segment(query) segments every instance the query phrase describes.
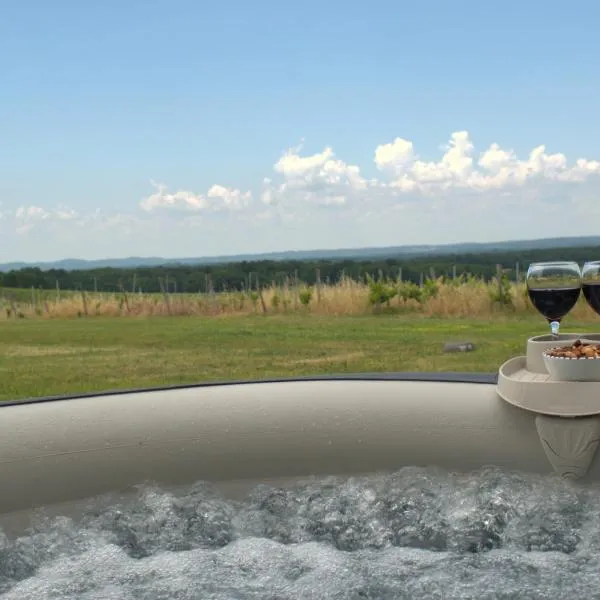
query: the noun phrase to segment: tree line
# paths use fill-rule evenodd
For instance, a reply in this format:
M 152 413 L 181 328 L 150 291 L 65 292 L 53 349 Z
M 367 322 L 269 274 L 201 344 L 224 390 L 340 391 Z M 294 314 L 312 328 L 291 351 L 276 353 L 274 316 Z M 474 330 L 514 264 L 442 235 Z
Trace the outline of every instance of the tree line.
M 247 261 L 214 265 L 176 265 L 130 268 L 100 268 L 85 270 L 43 269 L 32 267 L 0 273 L 0 287 L 75 290 L 110 292 L 126 291 L 152 293 L 160 292 L 181 293 L 213 292 L 255 289 L 268 286 L 299 282 L 310 285 L 320 284 L 335 284 L 345 277 L 364 281 L 369 278 L 402 280 L 420 284 L 424 278 L 441 277 L 452 278 L 467 274 L 489 280 L 497 274 L 497 266 L 501 264 L 510 279 L 522 279 L 530 262 L 557 260 L 572 260 L 581 263 L 587 260 L 600 259 L 600 246 L 586 247 L 490 252 L 478 254 L 453 254 L 373 259 L 258 261 Z

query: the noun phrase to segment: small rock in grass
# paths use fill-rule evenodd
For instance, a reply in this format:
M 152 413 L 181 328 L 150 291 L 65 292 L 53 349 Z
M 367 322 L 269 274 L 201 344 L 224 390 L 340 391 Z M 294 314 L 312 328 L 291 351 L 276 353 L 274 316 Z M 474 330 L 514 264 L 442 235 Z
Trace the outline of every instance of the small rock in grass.
M 444 348 L 444 352 L 470 352 L 475 350 L 475 345 L 471 342 L 450 342 L 445 344 Z

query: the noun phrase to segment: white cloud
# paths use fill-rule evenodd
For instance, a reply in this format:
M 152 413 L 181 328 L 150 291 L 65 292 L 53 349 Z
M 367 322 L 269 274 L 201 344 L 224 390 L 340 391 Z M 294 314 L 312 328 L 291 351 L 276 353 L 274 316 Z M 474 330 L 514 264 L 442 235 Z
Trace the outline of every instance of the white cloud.
M 335 157 L 333 150 L 327 147 L 322 152 L 304 157 L 299 155 L 300 148 L 287 150 L 274 166 L 275 172 L 283 177 L 283 181 L 275 183 L 270 179 L 265 179 L 261 197 L 262 201 L 267 204 L 290 203 L 306 202 L 312 204 L 328 206 L 345 206 L 354 198 L 367 198 L 371 184 L 362 177 L 358 166 L 350 165 Z
M 20 220 L 27 221 L 32 220 L 30 221 L 44 220 L 51 216 L 49 212 L 42 208 L 37 206 L 21 206 L 16 209 L 15 213 L 15 217 Z
M 359 165 L 346 162 L 329 146 L 315 153 L 304 153 L 301 146 L 286 150 L 266 175 L 257 172 L 257 185 L 251 191 L 215 184 L 202 193 L 151 182 L 152 192 L 140 202 L 116 211 L 64 207 L 52 208 L 40 203 L 13 208 L 3 204 L 0 233 L 4 241 L 17 234 L 22 246 L 13 241 L 11 252 L 32 252 L 34 239 L 75 256 L 88 240 L 95 248 L 107 248 L 110 254 L 160 254 L 169 255 L 222 254 L 276 249 L 407 244 L 591 234 L 600 230 L 600 207 L 598 189 L 600 182 L 600 161 L 586 158 L 570 158 L 541 144 L 519 157 L 512 148 L 503 148 L 495 143 L 478 150 L 467 131 L 454 132 L 436 159 L 419 153 L 417 143 L 397 136 L 374 148 L 372 165 L 362 165 L 377 177 L 366 176 Z
M 211 187 L 207 193 L 207 197 L 212 203 L 215 210 L 222 207 L 233 210 L 243 208 L 249 205 L 252 199 L 252 196 L 250 192 L 246 192 L 242 193 L 239 189 L 226 188 L 216 184 Z
M 399 137 L 378 146 L 374 153 L 374 163 L 381 176 L 367 180 L 362 174 L 359 166 L 349 164 L 337 157 L 330 146 L 312 155 L 301 155 L 302 146 L 288 149 L 273 166 L 273 174 L 263 179 L 258 195 L 261 203 L 268 205 L 284 205 L 290 209 L 305 205 L 311 205 L 344 208 L 359 201 L 372 203 L 414 201 L 419 198 L 472 192 L 480 195 L 490 192 L 520 193 L 519 189 L 531 185 L 542 185 L 548 182 L 573 184 L 585 182 L 591 177 L 600 175 L 600 161 L 581 158 L 570 164 L 563 153 L 549 153 L 544 145 L 535 146 L 526 158 L 518 158 L 512 149 L 502 149 L 495 142 L 481 152 L 477 152 L 468 131 L 453 132 L 438 161 L 425 160 L 416 153 L 414 142 Z M 188 212 L 208 213 L 249 208 L 253 203 L 253 193 L 214 184 L 205 195 L 182 189 L 171 193 L 165 185 L 152 182 L 155 191 L 140 202 L 140 207 L 148 212 L 160 209 L 182 210 Z
M 74 209 L 67 207 L 59 207 L 54 211 L 53 216 L 57 219 L 63 221 L 70 221 L 78 218 L 78 214 Z
M 27 233 L 39 223 L 47 220 L 51 217 L 51 213 L 42 207 L 36 206 L 20 206 L 14 211 L 15 227 L 16 234 L 23 234 Z
M 414 154 L 413 143 L 397 137 L 391 144 L 386 144 L 378 147 L 375 154 L 375 163 L 379 169 L 392 174 L 391 186 L 399 188 L 403 191 L 423 194 L 440 193 L 455 190 L 472 190 L 483 192 L 490 190 L 511 189 L 532 182 L 543 180 L 562 182 L 580 182 L 585 180 L 589 175 L 600 175 L 600 162 L 580 158 L 573 165 L 569 165 L 566 156 L 560 153 L 548 154 L 544 145 L 536 146 L 525 159 L 518 159 L 513 150 L 504 150 L 494 143 L 475 158 L 474 146 L 467 131 L 453 132 L 445 153 L 438 162 L 430 162 L 422 161 Z
M 243 208 L 249 204 L 252 198 L 250 192 L 242 192 L 237 189 L 227 188 L 216 184 L 211 187 L 206 194 L 198 194 L 185 190 L 181 190 L 171 193 L 164 184 L 151 181 L 151 185 L 155 188 L 155 192 L 141 201 L 140 206 L 143 210 L 149 212 L 159 209 L 176 209 L 190 211 L 206 211 L 235 210 Z
M 15 226 L 15 232 L 20 235 L 28 233 L 35 228 L 42 224 L 54 224 L 57 222 L 71 221 L 77 219 L 79 215 L 75 210 L 61 205 L 53 209 L 32 205 L 28 206 L 19 206 L 10 214 Z
M 374 162 L 381 175 L 378 179 L 364 179 L 357 165 L 349 165 L 336 157 L 332 149 L 328 147 L 313 155 L 301 156 L 298 148 L 287 151 L 275 165 L 274 170 L 283 179 L 276 183 L 266 178 L 261 195 L 262 201 L 267 204 L 283 203 L 294 204 L 305 200 L 314 204 L 345 206 L 355 200 L 366 200 L 375 204 L 382 200 L 400 202 L 417 198 L 472 192 L 480 193 L 503 191 L 519 194 L 519 189 L 530 184 L 542 184 L 546 182 L 567 183 L 582 183 L 592 176 L 600 175 L 600 161 L 579 159 L 570 165 L 564 154 L 547 152 L 544 145 L 536 146 L 526 158 L 519 159 L 512 149 L 502 149 L 495 143 L 478 154 L 468 132 L 459 131 L 452 134 L 441 158 L 436 161 L 423 160 L 416 152 L 413 142 L 399 137 L 375 148 Z

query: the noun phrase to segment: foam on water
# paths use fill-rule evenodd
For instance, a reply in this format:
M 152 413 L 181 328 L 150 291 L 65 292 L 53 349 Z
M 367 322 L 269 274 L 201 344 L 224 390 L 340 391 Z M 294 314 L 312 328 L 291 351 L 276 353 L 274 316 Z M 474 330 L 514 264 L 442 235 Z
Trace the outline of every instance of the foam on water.
M 0 591 L 6 600 L 50 599 L 239 600 L 416 599 L 560 599 L 600 598 L 600 486 L 576 485 L 550 477 L 540 477 L 489 469 L 463 476 L 433 469 L 408 468 L 391 475 L 309 482 L 287 490 L 259 486 L 242 502 L 226 500 L 207 484 L 198 484 L 178 496 L 145 486 L 134 500 L 107 508 L 89 510 L 81 519 L 39 517 L 31 531 L 16 540 L 0 539 Z

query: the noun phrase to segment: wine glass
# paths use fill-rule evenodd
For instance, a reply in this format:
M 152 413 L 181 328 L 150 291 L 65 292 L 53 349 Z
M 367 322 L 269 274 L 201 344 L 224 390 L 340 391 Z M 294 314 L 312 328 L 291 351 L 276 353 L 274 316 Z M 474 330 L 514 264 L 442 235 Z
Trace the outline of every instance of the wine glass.
M 565 261 L 558 261 L 554 262 L 543 262 L 533 263 L 529 266 L 526 279 L 529 298 L 534 306 L 546 319 L 550 324 L 552 335 L 557 339 L 561 320 L 575 305 L 581 293 L 582 279 L 581 271 L 577 262 Z
M 589 261 L 584 263 L 582 271 L 582 288 L 583 294 L 588 304 L 596 313 L 600 315 L 600 261 Z

